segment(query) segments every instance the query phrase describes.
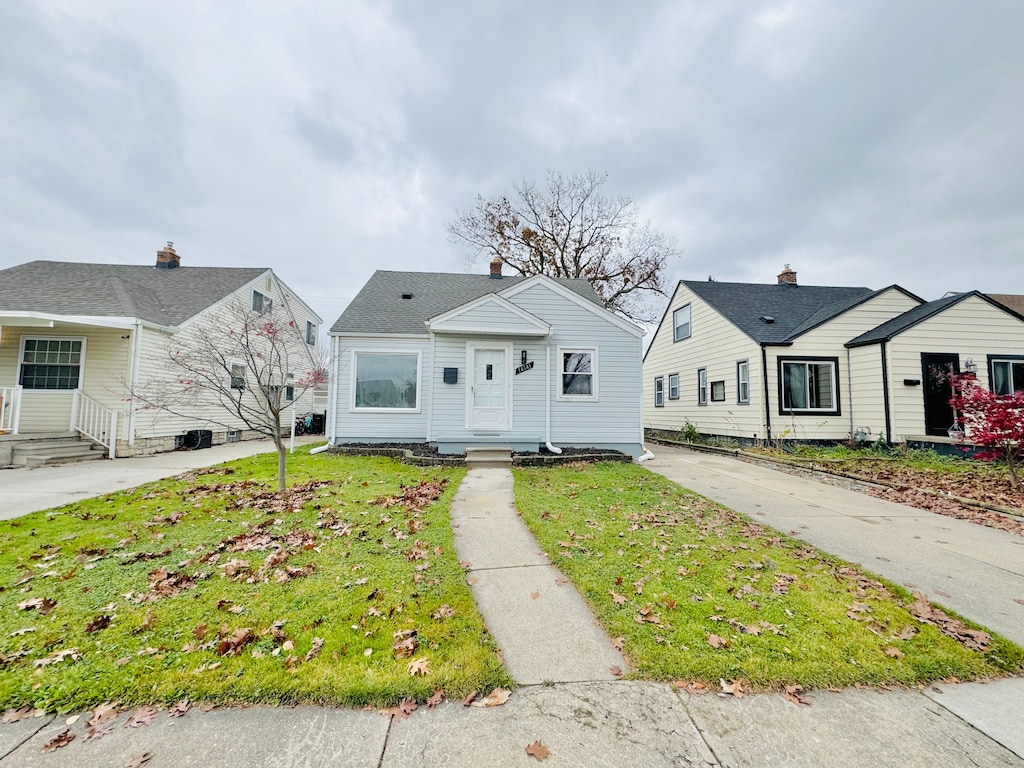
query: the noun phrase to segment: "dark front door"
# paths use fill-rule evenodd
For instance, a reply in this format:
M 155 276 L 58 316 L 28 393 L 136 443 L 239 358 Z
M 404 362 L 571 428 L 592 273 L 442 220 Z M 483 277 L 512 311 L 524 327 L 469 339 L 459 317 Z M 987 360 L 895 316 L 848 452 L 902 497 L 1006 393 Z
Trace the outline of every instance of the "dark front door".
M 952 390 L 949 378 L 951 373 L 959 373 L 959 358 L 957 354 L 939 353 L 922 353 L 923 389 L 926 434 L 946 436 L 954 421 L 954 411 L 949 401 L 952 396 Z

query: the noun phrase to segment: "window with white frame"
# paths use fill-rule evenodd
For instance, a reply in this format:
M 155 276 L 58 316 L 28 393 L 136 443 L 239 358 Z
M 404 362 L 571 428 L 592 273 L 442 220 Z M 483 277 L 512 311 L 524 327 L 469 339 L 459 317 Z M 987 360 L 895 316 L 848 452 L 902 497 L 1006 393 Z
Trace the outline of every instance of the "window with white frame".
M 654 378 L 654 403 L 655 407 L 664 407 L 664 377 L 659 376 Z
M 596 399 L 597 393 L 595 376 L 596 370 L 596 349 L 559 349 L 561 384 L 561 398 L 566 399 Z
M 737 402 L 740 404 L 748 404 L 750 400 L 749 373 L 749 362 L 745 360 L 737 362 Z
M 997 395 L 1010 395 L 1024 391 L 1024 356 L 1006 355 L 989 356 L 990 376 L 990 387 L 992 392 Z
M 674 311 L 673 316 L 674 342 L 678 342 L 691 336 L 691 307 L 689 304 Z
M 317 326 L 311 321 L 306 321 L 305 334 L 305 343 L 311 346 L 315 346 L 317 342 Z
M 230 365 L 230 389 L 246 390 L 246 366 L 242 363 L 233 361 Z
M 262 314 L 265 314 L 270 312 L 274 303 L 271 298 L 265 294 L 257 290 L 253 290 L 252 295 L 251 309 L 255 312 Z
M 419 353 L 371 352 L 353 352 L 353 409 L 384 410 L 419 410 Z
M 83 355 L 83 340 L 63 338 L 24 338 L 19 376 L 19 384 L 26 389 L 41 390 L 73 390 L 79 388 Z
M 708 376 L 706 368 L 699 368 L 697 374 L 698 374 L 697 391 L 697 401 L 698 405 L 707 405 L 708 401 Z
M 670 374 L 668 378 L 668 400 L 676 400 L 680 398 L 679 387 L 679 373 Z
M 801 413 L 813 413 L 835 415 L 839 414 L 838 369 L 838 358 L 798 358 L 798 359 L 779 359 L 780 397 L 780 414 Z

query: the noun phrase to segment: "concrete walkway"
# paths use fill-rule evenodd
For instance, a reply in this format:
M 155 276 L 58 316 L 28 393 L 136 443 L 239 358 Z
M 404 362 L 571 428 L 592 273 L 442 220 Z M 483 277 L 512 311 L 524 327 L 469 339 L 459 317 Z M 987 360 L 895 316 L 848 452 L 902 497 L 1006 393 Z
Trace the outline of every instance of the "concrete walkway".
M 1024 646 L 1024 563 L 1024 538 L 1014 534 L 875 498 L 837 486 L 795 476 L 721 455 L 657 446 L 654 459 L 643 465 L 684 486 L 783 532 L 788 533 L 911 589 L 925 592 L 934 602 L 941 603 Z
M 0 468 L 0 519 L 10 519 L 36 511 L 60 506 L 84 499 L 130 488 L 192 470 L 276 450 L 272 440 L 267 439 L 217 445 L 208 449 L 170 452 L 134 458 L 89 461 L 35 468 Z M 323 436 L 302 436 L 296 438 L 296 446 L 324 442 Z
M 595 620 L 583 598 L 547 558 L 518 515 L 514 503 L 512 473 L 506 468 L 475 468 L 468 471 L 450 507 L 456 547 L 461 561 L 469 563 L 469 579 L 475 600 L 487 626 L 502 651 L 505 665 L 516 682 L 522 685 L 557 682 L 610 681 L 627 670 L 627 663 Z

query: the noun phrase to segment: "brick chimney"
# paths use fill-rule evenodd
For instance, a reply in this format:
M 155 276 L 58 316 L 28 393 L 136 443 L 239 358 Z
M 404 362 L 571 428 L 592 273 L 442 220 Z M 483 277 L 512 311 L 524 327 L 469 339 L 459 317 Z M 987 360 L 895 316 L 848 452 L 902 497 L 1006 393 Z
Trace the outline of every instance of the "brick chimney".
M 490 278 L 495 279 L 502 279 L 502 261 L 499 257 L 495 257 L 490 264 Z
M 173 242 L 168 241 L 165 247 L 157 252 L 156 268 L 161 269 L 172 269 L 180 266 L 180 256 L 174 251 Z
M 791 269 L 789 264 L 785 264 L 783 270 L 778 276 L 778 284 L 788 284 L 797 285 L 797 273 Z

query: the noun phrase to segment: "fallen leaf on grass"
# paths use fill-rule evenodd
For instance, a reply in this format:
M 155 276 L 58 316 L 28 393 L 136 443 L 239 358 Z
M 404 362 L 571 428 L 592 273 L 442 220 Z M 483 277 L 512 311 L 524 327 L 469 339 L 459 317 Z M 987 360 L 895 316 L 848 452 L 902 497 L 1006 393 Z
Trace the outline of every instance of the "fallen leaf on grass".
M 181 700 L 168 710 L 168 715 L 171 717 L 180 717 L 186 714 L 189 710 L 190 706 L 188 700 Z
M 407 670 L 410 675 L 415 676 L 420 675 L 425 676 L 430 674 L 430 660 L 426 657 L 421 657 L 407 663 Z
M 76 662 L 82 658 L 76 647 L 57 651 L 51 656 L 38 659 L 33 662 L 33 667 L 37 669 L 53 664 L 59 663 L 65 659 L 69 659 Z
M 617 593 L 613 591 L 608 591 L 611 597 L 614 604 L 618 605 L 622 605 L 626 603 L 628 599 L 623 595 Z
M 542 761 L 550 755 L 550 751 L 541 741 L 537 740 L 526 747 L 526 754 L 531 756 L 540 761 Z
M 708 689 L 704 683 L 699 681 L 688 681 L 680 679 L 673 682 L 672 685 L 678 690 L 684 690 L 690 694 L 701 695 L 708 693 Z
M 715 634 L 709 634 L 707 637 L 707 643 L 716 649 L 724 648 L 728 645 L 728 641 L 724 638 Z
M 442 689 L 436 689 L 427 700 L 426 703 L 428 709 L 433 709 L 444 699 L 444 694 Z
M 143 706 L 136 710 L 125 723 L 125 727 L 132 728 L 138 728 L 149 724 L 154 720 L 157 710 L 151 706 Z
M 482 699 L 471 702 L 471 706 L 478 707 L 491 707 L 500 706 L 506 703 L 511 695 L 511 691 L 501 688 L 495 688 L 489 695 Z
M 312 643 L 311 647 L 304 658 L 307 663 L 318 655 L 322 649 L 325 642 L 323 638 L 318 637 L 314 637 Z
M 109 626 L 111 621 L 111 616 L 106 614 L 102 614 L 97 616 L 88 623 L 84 631 L 89 634 L 102 630 Z
M 741 680 L 735 680 L 727 682 L 725 679 L 720 679 L 720 683 L 723 694 L 731 695 L 735 698 L 741 698 L 745 695 L 742 689 Z
M 621 636 L 620 637 L 612 638 L 611 643 L 614 648 L 619 651 L 623 651 L 624 644 L 625 638 Z
M 398 705 L 380 710 L 380 714 L 388 716 L 393 716 L 397 719 L 401 719 L 408 718 L 410 714 L 418 708 L 417 704 L 412 699 L 406 698 Z
M 11 709 L 6 711 L 0 719 L 0 722 L 5 723 L 15 723 L 33 716 L 35 711 L 32 707 L 27 706 L 16 710 Z
M 107 702 L 99 705 L 93 710 L 92 717 L 87 722 L 88 725 L 95 726 L 105 721 L 112 719 L 117 713 L 118 702 Z
M 431 617 L 436 620 L 440 620 L 453 617 L 455 613 L 454 609 L 449 604 L 442 604 L 435 612 L 431 614 Z
M 18 609 L 22 611 L 36 609 L 43 615 L 47 615 L 53 611 L 57 602 L 44 597 L 37 597 L 18 603 Z
M 55 751 L 55 750 L 66 746 L 75 739 L 75 735 L 70 733 L 70 729 L 65 729 L 45 743 L 42 747 L 42 751 L 47 752 Z
M 145 616 L 140 626 L 143 630 L 151 631 L 156 627 L 156 616 L 155 611 L 150 610 Z
M 904 658 L 905 653 L 893 646 L 889 646 L 884 649 L 885 656 L 896 659 L 900 659 Z
M 150 752 L 134 755 L 125 766 L 125 768 L 140 768 L 148 763 L 152 756 Z
M 463 699 L 462 704 L 465 707 L 469 707 L 477 699 L 478 695 L 478 691 L 474 690 Z

